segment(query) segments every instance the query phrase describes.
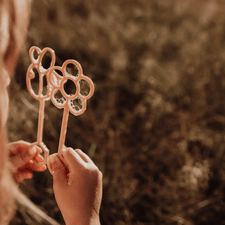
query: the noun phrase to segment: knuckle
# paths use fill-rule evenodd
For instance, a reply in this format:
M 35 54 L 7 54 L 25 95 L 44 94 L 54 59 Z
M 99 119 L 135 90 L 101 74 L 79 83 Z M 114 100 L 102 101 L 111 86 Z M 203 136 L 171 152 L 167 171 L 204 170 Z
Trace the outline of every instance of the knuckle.
M 102 173 L 101 172 L 98 168 L 97 166 L 93 166 L 91 169 L 91 172 L 92 176 L 95 176 L 95 178 L 101 178 L 102 177 Z

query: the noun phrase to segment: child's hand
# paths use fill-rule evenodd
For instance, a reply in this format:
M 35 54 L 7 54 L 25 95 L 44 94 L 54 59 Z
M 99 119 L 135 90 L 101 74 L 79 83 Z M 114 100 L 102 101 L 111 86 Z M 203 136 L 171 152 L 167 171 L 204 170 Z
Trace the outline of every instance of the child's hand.
M 13 176 L 15 180 L 18 184 L 25 179 L 30 179 L 34 176 L 33 175 L 32 171 L 38 171 L 42 172 L 46 169 L 46 165 L 41 165 L 38 163 L 43 161 L 43 157 L 39 154 L 43 151 L 38 147 L 30 144 L 30 143 L 23 141 L 16 141 L 18 142 L 13 142 L 8 144 L 9 158 L 9 160 L 13 165 L 15 169 L 15 174 L 14 172 Z
M 73 224 L 92 225 L 100 225 L 99 214 L 100 209 L 102 194 L 102 174 L 96 166 L 88 156 L 80 150 L 74 150 L 69 148 L 62 152 L 61 159 L 58 154 L 54 154 L 49 157 L 48 162 L 48 167 L 50 171 L 53 175 L 53 189 L 55 194 L 56 200 L 61 211 L 65 221 L 67 225 Z

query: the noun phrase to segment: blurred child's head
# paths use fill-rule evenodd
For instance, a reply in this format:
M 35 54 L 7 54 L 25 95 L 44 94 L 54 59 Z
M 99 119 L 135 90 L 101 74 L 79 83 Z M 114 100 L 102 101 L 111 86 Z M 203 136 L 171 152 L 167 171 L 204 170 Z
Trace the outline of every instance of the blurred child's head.
M 6 89 L 9 84 L 11 75 L 12 76 L 16 63 L 19 53 L 24 41 L 27 32 L 27 28 L 29 15 L 29 10 L 30 0 L 0 0 L 0 65 L 1 65 L 0 69 L 1 73 L 0 72 L 1 78 L 1 98 L 0 102 L 2 110 L 1 111 L 1 118 L 3 125 L 5 122 L 7 117 L 8 101 L 7 93 Z
M 6 224 L 11 218 L 14 206 L 13 200 L 12 198 L 13 194 L 13 190 L 15 186 L 11 178 L 10 167 L 7 159 L 6 144 L 6 133 L 5 129 L 8 113 L 8 93 L 7 88 L 10 82 L 10 78 L 13 74 L 18 56 L 26 35 L 27 28 L 29 16 L 29 10 L 30 0 L 0 0 L 0 224 Z

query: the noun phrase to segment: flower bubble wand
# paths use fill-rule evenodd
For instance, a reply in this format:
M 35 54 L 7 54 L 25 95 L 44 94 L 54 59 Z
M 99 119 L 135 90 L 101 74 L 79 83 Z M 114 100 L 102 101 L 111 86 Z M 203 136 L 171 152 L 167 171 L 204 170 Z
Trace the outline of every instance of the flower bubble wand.
M 34 46 L 30 49 L 29 53 L 31 64 L 28 69 L 27 71 L 26 78 L 27 88 L 31 96 L 40 102 L 39 107 L 38 129 L 37 132 L 37 141 L 33 143 L 33 145 L 37 145 L 41 147 L 41 148 L 44 152 L 44 159 L 43 163 L 45 164 L 47 163 L 47 159 L 49 155 L 49 151 L 45 144 L 43 142 L 43 131 L 44 117 L 45 101 L 49 100 L 50 98 L 51 91 L 51 87 L 49 86 L 48 77 L 47 75 L 50 68 L 54 66 L 55 62 L 55 55 L 53 50 L 49 48 L 45 48 L 42 50 L 39 48 Z M 44 68 L 42 65 L 42 61 L 44 56 L 48 51 L 51 55 L 52 59 L 49 68 Z M 37 74 L 38 74 L 39 82 L 38 93 L 36 94 L 33 89 L 32 86 L 32 80 L 35 79 Z M 46 77 L 47 81 L 47 93 L 43 95 L 44 83 L 44 77 Z M 35 57 L 35 52 L 37 53 L 37 57 Z
M 94 92 L 94 85 L 91 79 L 84 75 L 83 74 L 83 70 L 81 66 L 78 61 L 72 60 L 68 60 L 63 63 L 62 67 L 54 66 L 55 62 L 55 55 L 54 51 L 50 48 L 45 48 L 42 50 L 35 46 L 30 49 L 29 53 L 31 64 L 28 68 L 26 78 L 27 88 L 31 96 L 40 102 L 39 109 L 38 127 L 37 134 L 37 141 L 32 144 L 35 145 L 39 145 L 44 152 L 44 159 L 43 163 L 47 165 L 47 159 L 49 155 L 49 150 L 43 142 L 43 133 L 44 117 L 45 101 L 51 99 L 54 105 L 59 109 L 64 108 L 59 144 L 58 148 L 58 152 L 60 155 L 64 147 L 68 121 L 69 112 L 76 116 L 83 114 L 86 109 L 86 101 L 91 98 Z M 51 55 L 52 60 L 49 67 L 45 69 L 42 65 L 42 61 L 44 56 L 48 51 Z M 68 81 L 72 82 L 75 87 L 75 94 L 68 94 L 65 90 L 65 86 Z M 38 94 L 35 93 L 32 87 L 32 80 L 35 79 L 37 73 L 39 80 Z M 47 81 L 47 93 L 45 94 L 43 93 L 44 85 L 44 76 Z M 75 74 L 70 73 L 70 65 L 77 69 L 78 73 L 74 75 Z M 56 96 L 57 92 L 60 92 L 62 97 L 58 99 Z M 88 90 L 83 90 L 85 86 L 88 86 Z M 36 58 L 34 52 L 36 52 L 38 55 Z M 62 74 L 63 76 L 59 75 Z
M 91 79 L 84 75 L 83 74 L 83 70 L 81 66 L 78 61 L 72 60 L 68 60 L 63 63 L 62 67 L 56 66 L 51 67 L 48 72 L 49 81 L 52 87 L 51 94 L 51 99 L 53 103 L 56 107 L 60 109 L 64 108 L 63 118 L 62 121 L 60 137 L 58 149 L 58 153 L 61 154 L 64 146 L 66 135 L 68 120 L 69 112 L 76 116 L 83 114 L 86 109 L 86 101 L 91 98 L 94 92 L 94 85 Z M 75 90 L 73 94 L 69 94 L 65 89 L 66 82 L 71 82 L 74 84 Z M 89 90 L 85 93 L 83 92 L 81 87 L 83 83 L 88 84 Z M 75 75 L 70 72 L 70 67 L 71 65 L 79 71 Z M 61 98 L 56 98 L 56 95 L 59 91 L 61 95 Z M 63 76 L 59 75 L 63 73 Z

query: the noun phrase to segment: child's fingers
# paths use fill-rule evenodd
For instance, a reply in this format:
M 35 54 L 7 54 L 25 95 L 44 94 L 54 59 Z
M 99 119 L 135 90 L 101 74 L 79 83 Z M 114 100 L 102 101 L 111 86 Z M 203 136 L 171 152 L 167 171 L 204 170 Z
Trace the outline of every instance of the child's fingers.
M 45 164 L 37 166 L 34 166 L 36 167 L 32 170 L 35 171 L 40 172 L 44 172 L 46 169 L 47 168 Z
M 50 155 L 47 160 L 47 166 L 49 171 L 53 176 L 53 168 L 51 168 L 55 165 L 51 165 L 55 162 L 54 161 L 53 159 L 50 159 L 55 156 L 56 154 L 57 156 L 57 153 L 53 153 L 55 154 Z
M 49 156 L 47 164 L 50 172 L 53 176 L 53 182 L 54 188 L 57 188 L 64 185 L 67 185 L 66 174 L 67 176 L 66 168 L 65 166 L 59 158 L 57 154 L 53 154 Z
M 37 153 L 36 154 L 38 155 L 42 153 L 42 149 L 38 146 L 36 145 L 32 145 L 30 146 L 35 148 Z
M 44 164 L 38 164 L 40 163 L 33 162 L 31 165 L 31 170 L 34 171 L 42 172 L 46 170 L 46 165 Z
M 9 151 L 9 156 L 13 156 L 21 153 L 25 150 L 23 149 L 27 149 L 32 145 L 28 142 L 27 142 L 20 140 L 22 141 L 13 142 L 8 144 L 7 147 Z
M 82 150 L 78 149 L 74 150 L 78 153 L 76 154 L 80 154 L 78 155 L 87 163 L 93 163 L 93 162 L 89 157 L 89 156 L 85 154 Z
M 20 182 L 26 179 L 32 179 L 33 175 L 33 173 L 29 171 L 26 171 L 26 172 L 13 174 L 15 175 L 13 176 L 17 184 L 18 183 L 19 185 Z
M 30 148 L 26 151 L 25 151 L 22 153 L 18 155 L 12 156 L 9 158 L 11 163 L 16 167 L 14 168 L 19 168 L 23 166 L 29 162 L 29 161 L 33 159 L 37 151 L 36 152 L 36 148 L 32 147 L 33 148 Z
M 46 166 L 45 164 L 41 164 L 36 162 L 32 160 L 30 160 L 26 165 L 20 168 L 19 167 L 19 171 L 35 171 L 42 172 L 46 170 Z
M 86 163 L 85 162 L 78 153 L 71 148 L 68 148 L 67 151 L 63 151 L 62 154 L 63 157 L 65 162 L 68 167 L 69 172 L 74 171 L 75 171 L 81 167 L 81 166 L 84 167 Z
M 38 163 L 40 163 L 44 161 L 44 157 L 42 155 L 38 154 L 36 154 L 34 158 L 34 160 Z
M 37 155 L 41 153 L 42 153 L 42 149 L 38 146 L 33 144 L 28 143 L 30 142 L 21 141 L 23 140 L 15 142 L 10 143 L 7 145 L 9 153 L 10 158 L 12 156 L 14 156 L 20 154 L 27 150 L 29 149 L 27 148 L 35 148 L 37 153 Z

